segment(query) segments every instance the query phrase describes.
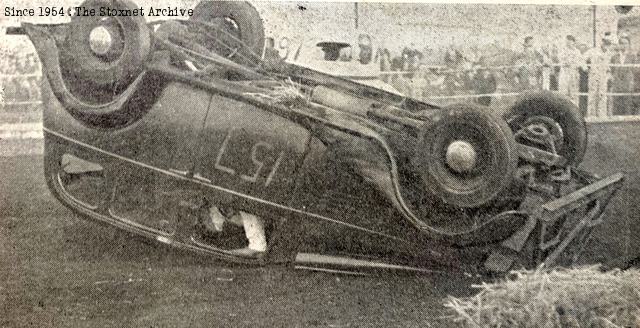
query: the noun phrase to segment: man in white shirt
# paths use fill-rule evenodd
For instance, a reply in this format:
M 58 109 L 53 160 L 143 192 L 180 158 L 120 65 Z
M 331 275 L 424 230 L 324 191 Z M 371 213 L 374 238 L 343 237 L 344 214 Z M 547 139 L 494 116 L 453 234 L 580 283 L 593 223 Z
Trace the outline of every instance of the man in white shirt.
M 574 104 L 578 105 L 579 77 L 579 68 L 585 60 L 576 45 L 576 38 L 572 35 L 567 35 L 565 41 L 565 47 L 561 48 L 558 54 L 558 58 L 560 65 L 560 70 L 558 78 L 558 91 L 563 94 L 568 96 Z
M 609 32 L 604 35 L 600 47 L 593 48 L 587 51 L 584 56 L 586 63 L 583 67 L 584 70 L 588 70 L 589 74 L 588 79 L 588 108 L 587 117 L 606 117 L 609 115 L 607 105 L 607 89 L 610 72 L 609 65 L 612 55 L 610 49 L 613 43 L 612 37 Z
M 542 64 L 543 58 L 539 51 L 535 49 L 534 42 L 534 38 L 531 36 L 527 36 L 524 40 L 522 53 L 520 53 L 516 62 L 520 67 L 518 73 L 518 77 L 522 90 L 538 90 L 542 88 L 541 82 L 542 72 L 541 66 Z

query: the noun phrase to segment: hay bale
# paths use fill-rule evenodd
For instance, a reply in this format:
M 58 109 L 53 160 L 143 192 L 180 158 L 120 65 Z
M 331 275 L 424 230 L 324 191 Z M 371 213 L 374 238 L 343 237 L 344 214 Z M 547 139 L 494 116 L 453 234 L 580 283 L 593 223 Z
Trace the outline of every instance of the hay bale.
M 617 270 L 603 272 L 596 266 L 571 269 L 546 269 L 540 268 L 534 271 L 514 271 L 506 278 L 496 282 L 473 286 L 481 290 L 474 297 L 462 298 L 449 297 L 444 305 L 454 312 L 455 321 L 460 323 L 463 327 L 580 327 L 594 328 L 613 327 L 640 327 L 640 271 L 636 269 L 623 271 Z

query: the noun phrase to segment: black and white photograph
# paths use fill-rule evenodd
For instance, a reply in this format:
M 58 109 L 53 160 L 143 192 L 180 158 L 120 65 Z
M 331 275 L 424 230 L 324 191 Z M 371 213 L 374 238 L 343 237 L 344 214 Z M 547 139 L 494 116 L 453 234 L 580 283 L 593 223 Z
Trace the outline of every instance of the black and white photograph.
M 58 0 L 5 0 L 0 6 L 0 327 L 247 327 L 640 328 L 640 3 L 592 1 L 410 2 L 376 1 Z

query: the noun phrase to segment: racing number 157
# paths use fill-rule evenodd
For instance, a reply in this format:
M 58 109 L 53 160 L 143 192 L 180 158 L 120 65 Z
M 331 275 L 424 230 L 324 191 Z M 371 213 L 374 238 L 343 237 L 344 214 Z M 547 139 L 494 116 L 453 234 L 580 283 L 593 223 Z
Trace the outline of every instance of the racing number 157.
M 259 154 L 266 152 L 273 152 L 274 148 L 270 143 L 263 141 L 259 141 L 252 146 L 251 153 L 251 160 L 254 166 L 253 171 L 248 174 L 240 174 L 240 178 L 251 183 L 256 183 L 262 172 L 270 169 L 265 166 L 265 163 L 258 158 Z M 236 175 L 236 171 L 230 167 L 224 166 L 221 162 L 233 133 L 236 129 L 230 129 L 225 137 L 216 157 L 215 168 L 218 170 L 225 172 L 229 174 Z M 278 156 L 272 167 L 271 167 L 265 183 L 265 187 L 269 186 L 273 179 L 281 163 L 284 156 L 284 151 L 281 151 Z

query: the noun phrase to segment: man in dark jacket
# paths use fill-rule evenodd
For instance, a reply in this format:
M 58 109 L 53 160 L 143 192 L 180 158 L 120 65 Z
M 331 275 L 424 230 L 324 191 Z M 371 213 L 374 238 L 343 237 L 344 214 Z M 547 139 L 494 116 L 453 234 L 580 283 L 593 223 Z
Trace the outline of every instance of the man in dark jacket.
M 611 92 L 616 93 L 632 93 L 634 90 L 634 67 L 626 67 L 621 65 L 633 64 L 637 63 L 637 56 L 630 51 L 630 38 L 622 36 L 619 40 L 619 44 L 615 54 L 612 56 L 611 63 L 613 64 L 611 68 Z M 612 100 L 613 108 L 613 115 L 633 115 L 638 110 L 633 108 L 632 96 L 620 95 L 614 95 Z
M 492 98 L 487 94 L 492 94 L 496 92 L 497 88 L 497 83 L 496 76 L 489 70 L 485 68 L 482 60 L 480 63 L 481 67 L 480 67 L 475 75 L 472 80 L 472 87 L 476 94 L 484 96 L 476 97 L 476 102 L 484 106 L 489 106 L 491 102 Z

